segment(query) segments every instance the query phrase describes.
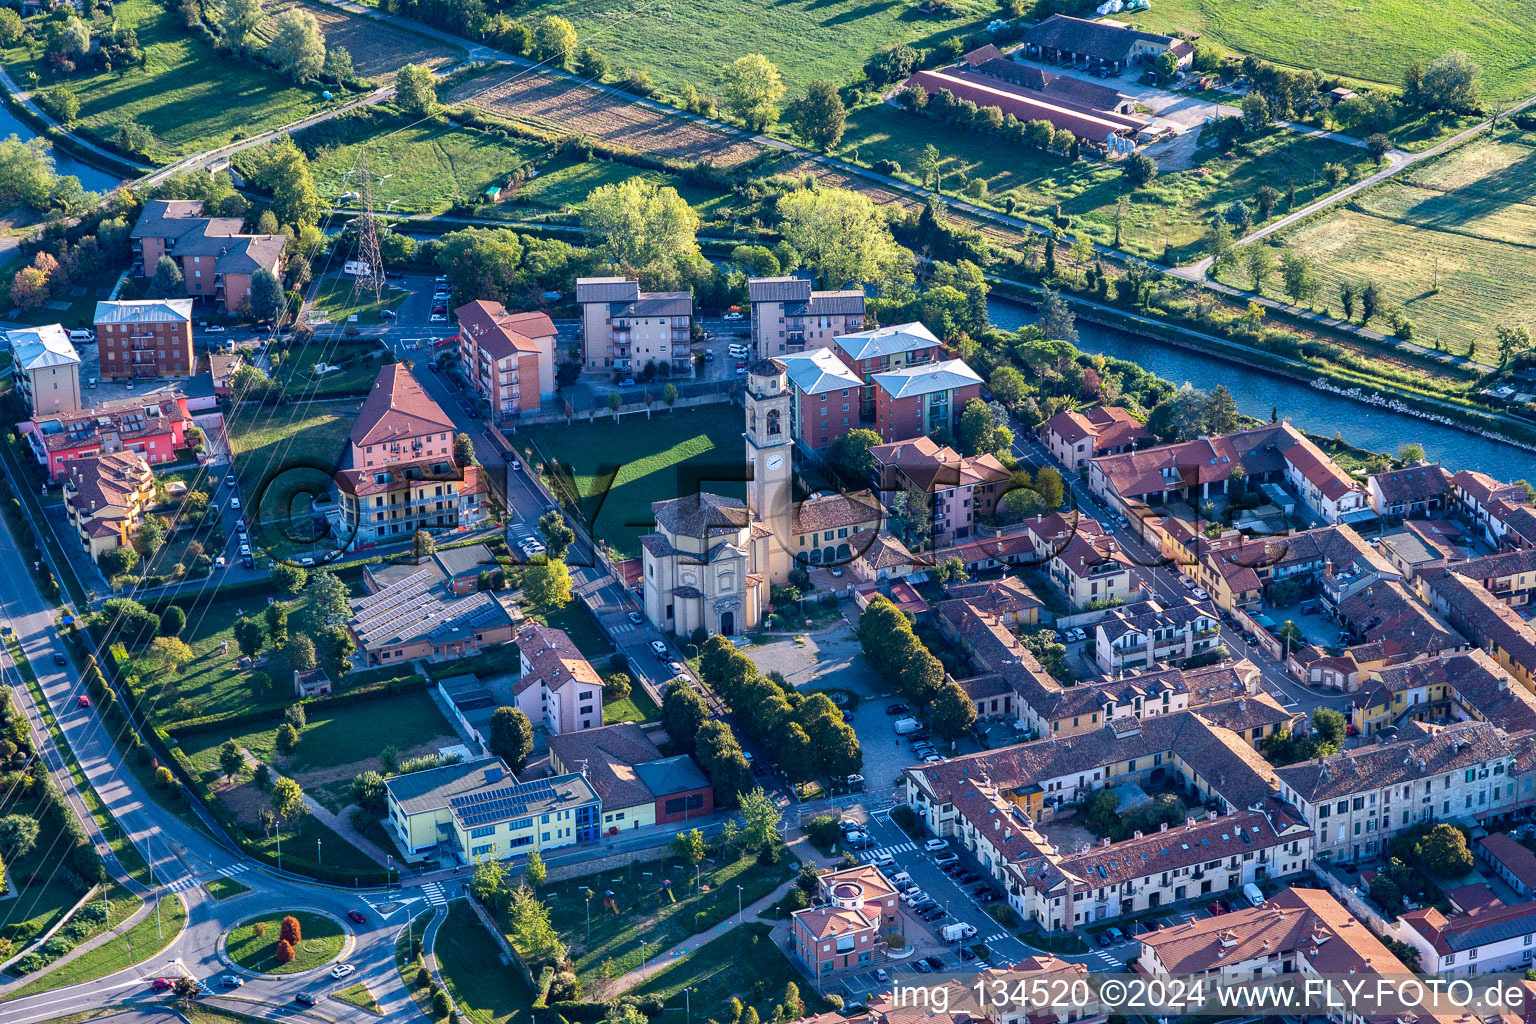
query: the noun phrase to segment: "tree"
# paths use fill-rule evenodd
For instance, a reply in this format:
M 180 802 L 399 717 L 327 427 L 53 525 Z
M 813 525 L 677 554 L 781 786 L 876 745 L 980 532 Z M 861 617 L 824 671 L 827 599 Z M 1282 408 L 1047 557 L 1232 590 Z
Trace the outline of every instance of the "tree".
M 334 623 L 319 627 L 315 632 L 314 637 L 318 663 L 331 679 L 339 681 L 345 674 L 351 671 L 351 660 L 357 649 L 357 643 L 344 624 Z
M 1251 290 L 1256 294 L 1262 295 L 1264 286 L 1275 270 L 1275 258 L 1268 246 L 1261 244 L 1249 244 L 1244 251 L 1244 262 L 1249 278 Z
M 853 428 L 837 438 L 824 450 L 824 457 L 833 465 L 855 476 L 863 476 L 874 469 L 874 458 L 869 454 L 871 448 L 882 443 L 878 433 L 867 428 Z
M 1242 110 L 1241 118 L 1244 128 L 1250 132 L 1257 132 L 1268 126 L 1273 119 L 1269 102 L 1264 95 L 1256 92 L 1251 92 L 1243 98 L 1241 106 Z
M 289 668 L 296 672 L 306 672 L 314 669 L 317 663 L 317 656 L 315 643 L 309 636 L 302 633 L 290 636 L 282 651 Z
M 492 716 L 487 744 L 489 751 L 507 763 L 514 773 L 522 771 L 533 748 L 533 728 L 527 716 L 520 708 L 504 706 L 496 709 Z
M 676 386 L 670 382 L 665 385 L 663 392 L 663 401 L 669 408 L 674 406 L 680 396 L 680 394 Z
M 0 12 L 0 46 L 9 47 L 14 46 L 22 37 L 25 33 L 25 27 L 20 17 L 15 11 L 4 7 Z
M 1058 291 L 1046 287 L 1042 291 L 1039 306 L 1040 317 L 1037 324 L 1041 337 L 1047 340 L 1057 340 L 1075 344 L 1079 341 L 1075 326 L 1075 315 Z
M 517 280 L 524 249 L 517 235 L 509 230 L 464 229 L 444 235 L 435 261 L 457 291 L 488 297 L 508 297 Z
M 486 906 L 493 909 L 499 907 L 510 891 L 505 863 L 492 857 L 485 857 L 478 861 L 469 884 L 469 893 Z
M 1477 109 L 1480 101 L 1480 79 L 1483 69 L 1463 51 L 1450 51 L 1430 62 L 1424 70 L 1415 96 L 1417 105 L 1428 110 L 1458 113 L 1471 113 Z
M 285 915 L 280 921 L 280 939 L 296 945 L 302 941 L 302 933 L 301 924 L 297 918 L 291 915 Z
M 218 759 L 220 767 L 227 781 L 232 780 L 244 769 L 245 763 L 244 755 L 234 740 L 229 738 L 218 748 Z
M 1400 887 L 1387 874 L 1383 873 L 1377 876 L 1370 885 L 1369 892 L 1371 899 L 1394 918 L 1402 906 L 1402 895 Z
M 1155 160 L 1143 153 L 1139 153 L 1132 156 L 1123 163 L 1122 174 L 1136 187 L 1149 183 L 1157 177 L 1158 168 Z
M 779 841 L 780 812 L 772 798 L 759 787 L 742 793 L 739 807 L 742 819 L 742 837 L 744 845 L 750 849 L 757 849 L 769 843 Z
M 1352 282 L 1344 281 L 1339 285 L 1339 295 L 1342 309 L 1344 313 L 1345 322 L 1352 321 L 1357 294 L 1355 287 Z
M 931 180 L 933 188 L 938 189 L 941 177 L 941 153 L 933 143 L 927 143 L 924 148 L 919 159 L 918 165 L 922 186 L 928 187 Z
M 524 880 L 528 886 L 536 890 L 545 880 L 547 876 L 547 870 L 541 856 L 537 850 L 532 850 L 526 857 L 524 869 Z
M 155 273 L 148 290 L 148 296 L 153 299 L 170 298 L 179 298 L 185 295 L 185 285 L 183 273 L 176 260 L 167 255 L 161 255 L 157 261 Z
M 47 277 L 39 270 L 34 267 L 24 267 L 16 272 L 13 277 L 11 289 L 11 300 L 20 308 L 28 311 L 38 309 L 49 299 L 49 283 Z
M 161 636 L 173 637 L 178 636 L 184 628 L 186 623 L 186 616 L 183 610 L 177 605 L 170 605 L 161 613 L 160 630 Z
M 24 857 L 34 849 L 40 832 L 39 822 L 29 815 L 11 814 L 0 819 L 0 851 L 3 851 L 5 859 L 13 862 Z
M 351 616 L 350 593 L 346 585 L 329 568 L 321 568 L 311 574 L 306 590 L 311 613 L 316 623 L 325 625 L 342 624 Z
M 517 887 L 510 892 L 507 905 L 508 939 L 530 968 L 536 972 L 546 965 L 557 965 L 568 959 L 568 950 L 551 924 L 547 908 L 527 888 Z
M 815 80 L 809 85 L 805 96 L 790 106 L 788 120 L 798 135 L 808 143 L 825 151 L 835 148 L 842 138 L 846 123 L 846 109 L 836 86 L 827 80 Z
M 1368 281 L 1360 293 L 1361 311 L 1361 325 L 1366 327 L 1380 309 L 1380 291 L 1373 281 Z
M 253 318 L 259 321 L 277 321 L 282 317 L 286 309 L 287 301 L 281 283 L 273 272 L 266 268 L 258 268 L 252 276 L 250 292 L 251 312 Z M 284 13 L 308 13 L 293 10 Z
M 702 696 L 690 686 L 683 682 L 674 681 L 667 684 L 664 690 L 661 711 L 661 720 L 669 738 L 678 749 L 687 752 L 693 751 L 697 734 L 700 728 L 709 717 L 709 712 Z
M 538 527 L 546 546 L 549 558 L 556 560 L 563 561 L 576 538 L 574 531 L 567 525 L 562 514 L 557 510 L 552 510 L 545 513 L 539 520 Z
M 279 964 L 284 964 L 291 962 L 296 956 L 293 944 L 285 939 L 280 939 L 276 947 L 275 958 Z
M 1503 323 L 1495 326 L 1497 346 L 1500 357 L 1500 369 L 1506 368 L 1513 357 L 1517 356 L 1531 347 L 1531 339 L 1528 329 L 1522 326 L 1513 328 Z
M 305 796 L 301 787 L 293 779 L 284 777 L 277 780 L 273 786 L 270 797 L 275 812 L 280 821 L 290 821 L 302 816 L 305 811 Z
M 264 618 L 267 634 L 273 645 L 279 647 L 287 643 L 288 635 L 288 612 L 286 606 L 279 602 L 273 602 L 266 607 Z
M 1405 465 L 1409 465 L 1426 460 L 1427 455 L 1422 445 L 1415 442 L 1407 442 L 1400 446 L 1398 452 L 1399 461 Z
M 320 74 L 325 65 L 326 47 L 318 21 L 312 13 L 298 8 L 288 8 L 271 21 L 271 37 L 265 48 L 265 54 L 270 61 L 296 81 L 303 82 Z
M 296 748 L 300 740 L 299 731 L 291 723 L 285 722 L 278 727 L 275 737 L 276 750 L 285 755 L 291 754 Z
M 988 388 L 995 399 L 1010 408 L 1017 406 L 1028 396 L 1028 384 L 1021 372 L 1013 366 L 1001 365 L 993 370 L 988 380 Z
M 578 36 L 571 22 L 562 17 L 550 15 L 540 19 L 534 30 L 530 54 L 541 62 L 547 62 L 553 67 L 561 69 L 567 68 L 578 47 Z
M 952 741 L 965 734 L 976 722 L 976 705 L 957 683 L 950 681 L 941 688 L 930 710 L 930 720 L 934 731 L 939 735 Z
M 699 263 L 700 253 L 696 235 L 699 217 L 674 188 L 640 177 L 632 177 L 618 183 L 602 186 L 590 192 L 583 207 L 582 226 L 606 262 L 656 280 L 670 282 L 679 280 L 683 270 Z
M 322 74 L 339 82 L 344 82 L 354 76 L 355 72 L 353 59 L 348 48 L 338 46 L 329 48 L 326 53 L 322 70 Z
M 141 560 L 138 552 L 132 547 L 106 548 L 97 558 L 97 564 L 103 574 L 109 581 L 131 570 Z
M 1383 133 L 1377 132 L 1369 135 L 1366 140 L 1367 149 L 1378 163 L 1382 162 L 1392 147 L 1392 143 L 1389 137 Z
M 238 649 L 244 657 L 253 658 L 260 651 L 265 639 L 265 632 L 260 621 L 241 614 L 236 620 L 233 626 L 233 632 Z
M 1255 205 L 1258 211 L 1258 219 L 1262 221 L 1269 219 L 1282 197 L 1279 190 L 1269 185 L 1262 185 L 1255 191 Z
M 41 92 L 38 96 L 39 102 L 65 127 L 72 127 L 78 119 L 81 107 L 81 102 L 77 94 L 71 89 L 60 86 Z M 78 19 L 72 19 L 70 26 L 80 34 L 75 39 L 84 38 L 84 45 L 87 50 L 89 46 L 89 33 Z
M 453 453 L 455 464 L 462 468 L 476 463 L 473 442 L 469 435 L 461 432 L 455 435 L 453 442 Z
M 365 811 L 375 815 L 383 813 L 387 808 L 387 793 L 384 778 L 378 771 L 369 770 L 361 773 L 354 777 L 351 788 L 352 801 Z
M 917 548 L 924 544 L 932 531 L 932 512 L 926 494 L 913 488 L 898 492 L 891 501 L 888 522 L 890 529 L 909 544 Z
M 1474 864 L 1465 833 L 1452 824 L 1442 823 L 1434 826 L 1420 842 L 1421 855 L 1425 867 L 1432 873 L 1443 878 L 1459 878 L 1472 870 Z
M 282 561 L 275 561 L 270 572 L 270 577 L 280 592 L 289 596 L 296 595 L 305 588 L 308 578 L 308 572 L 301 567 Z
M 919 63 L 921 58 L 917 51 L 904 43 L 881 50 L 867 62 L 865 69 L 870 81 L 877 85 L 884 85 L 904 79 L 911 75 Z
M 678 833 L 674 838 L 672 845 L 673 854 L 690 866 L 700 863 L 704 858 L 707 852 L 707 846 L 702 833 L 698 828 L 690 831 Z
M 536 555 L 519 575 L 519 584 L 526 599 L 536 606 L 548 610 L 563 608 L 572 599 L 573 591 L 569 569 L 563 561 L 554 560 L 544 555 Z
M 423 529 L 417 529 L 413 535 L 413 556 L 418 560 L 431 556 L 435 551 L 435 542 L 431 534 Z
M 895 243 L 883 213 L 863 194 L 835 188 L 818 188 L 813 191 L 799 190 L 779 198 L 775 208 L 783 237 L 803 256 L 806 265 L 814 269 L 822 282 L 836 287 L 851 282 L 910 280 L 912 253 Z
M 1292 248 L 1287 248 L 1281 257 L 1281 271 L 1285 291 L 1293 304 L 1299 306 L 1308 302 L 1316 293 L 1318 286 L 1316 275 L 1312 262 L 1308 256 Z
M 397 104 L 405 113 L 417 116 L 425 116 L 431 114 L 437 106 L 436 85 L 430 70 L 415 64 L 406 64 L 398 72 L 395 83 Z
M 723 97 L 725 109 L 752 131 L 761 132 L 779 119 L 779 103 L 786 92 L 780 73 L 774 64 L 761 54 L 749 53 L 733 61 L 725 68 Z
M 1343 714 L 1331 708 L 1320 708 L 1312 713 L 1312 724 L 1321 742 L 1331 748 L 1331 752 L 1336 752 L 1342 749 L 1347 729 L 1347 723 Z
M 216 11 L 216 26 L 225 43 L 241 54 L 246 54 L 265 20 L 261 0 L 222 0 Z

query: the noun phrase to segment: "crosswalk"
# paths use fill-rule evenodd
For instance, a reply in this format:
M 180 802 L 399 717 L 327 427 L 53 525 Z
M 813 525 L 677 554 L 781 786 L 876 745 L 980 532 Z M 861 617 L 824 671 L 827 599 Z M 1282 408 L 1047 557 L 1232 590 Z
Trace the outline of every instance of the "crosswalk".
M 1002 932 L 987 936 L 982 940 L 984 944 L 990 944 L 995 943 L 1010 937 L 1009 933 L 1005 932 Z
M 627 633 L 641 631 L 644 627 L 626 622 L 624 624 L 611 627 L 608 631 L 611 637 L 616 637 Z
M 429 882 L 422 885 L 422 892 L 429 905 L 433 907 L 445 906 L 448 901 L 441 884 L 437 882 Z
M 217 869 L 216 873 L 222 877 L 231 878 L 236 875 L 245 872 L 251 868 L 251 864 L 247 862 L 243 862 L 237 864 L 222 868 Z
M 1116 970 L 1123 968 L 1123 963 L 1105 950 L 1096 950 L 1088 955 L 1094 960 L 1103 964 L 1105 968 Z
M 170 892 L 180 892 L 194 887 L 198 884 L 196 879 L 190 875 L 165 884 L 165 889 Z
M 917 850 L 917 842 L 907 842 L 883 848 L 863 851 L 860 855 L 865 862 L 871 863 L 879 859 L 883 856 L 892 856 Z

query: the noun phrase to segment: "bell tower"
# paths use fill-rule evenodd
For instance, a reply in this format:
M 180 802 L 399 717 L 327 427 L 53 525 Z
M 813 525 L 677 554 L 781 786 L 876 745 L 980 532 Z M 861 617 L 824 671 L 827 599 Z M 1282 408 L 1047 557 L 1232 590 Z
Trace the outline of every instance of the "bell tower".
M 746 428 L 744 436 L 748 471 L 747 504 L 750 515 L 769 528 L 767 576 L 772 585 L 785 585 L 792 566 L 792 517 L 793 443 L 790 431 L 791 395 L 783 365 L 772 359 L 762 359 L 749 367 L 745 397 Z

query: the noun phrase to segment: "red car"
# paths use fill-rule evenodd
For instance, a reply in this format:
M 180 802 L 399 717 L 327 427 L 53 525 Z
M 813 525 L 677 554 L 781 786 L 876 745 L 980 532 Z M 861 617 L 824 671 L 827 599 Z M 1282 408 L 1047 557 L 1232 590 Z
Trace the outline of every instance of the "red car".
M 1206 907 L 1211 916 L 1216 916 L 1225 913 L 1226 909 L 1218 902 L 1213 902 Z
M 77 704 L 78 708 L 90 708 L 92 705 L 89 697 L 85 695 L 81 695 L 78 699 Z
M 363 924 L 366 920 L 365 915 L 358 910 L 352 909 L 347 912 L 349 919 L 358 924 Z
M 153 979 L 151 986 L 154 991 L 166 991 L 172 989 L 174 985 L 173 981 L 167 978 L 162 977 Z

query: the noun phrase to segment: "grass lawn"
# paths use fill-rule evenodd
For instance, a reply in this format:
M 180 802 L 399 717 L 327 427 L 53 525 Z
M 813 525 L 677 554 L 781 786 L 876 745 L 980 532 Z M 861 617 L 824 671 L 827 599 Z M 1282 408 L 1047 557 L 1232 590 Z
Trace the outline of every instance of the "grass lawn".
M 319 492 L 333 488 L 332 474 L 339 465 L 352 424 L 351 410 L 334 404 L 296 407 L 286 404 L 267 408 L 241 407 L 228 418 L 228 429 L 236 457 L 236 471 L 244 501 L 260 504 L 259 514 L 252 514 L 254 542 L 259 547 L 280 546 L 287 539 L 269 524 L 308 510 L 306 488 Z
M 78 946 L 113 928 L 117 928 L 143 906 L 143 901 L 115 882 L 108 882 L 104 895 L 98 891 L 90 903 L 76 911 L 70 923 L 80 922 L 82 912 L 89 908 L 99 908 L 105 903 L 107 917 L 101 923 L 90 927 L 74 944 Z M 13 978 L 23 978 L 27 969 L 25 957 L 7 969 L 7 973 Z
M 354 985 L 331 994 L 331 998 L 359 1008 L 367 1012 L 382 1017 L 383 1012 L 378 1002 L 366 984 L 360 982 Z
M 377 324 L 382 323 L 381 310 L 398 308 L 410 294 L 406 290 L 387 285 L 376 302 L 370 289 L 358 286 L 356 278 L 338 274 L 324 279 L 318 283 L 312 305 L 315 310 L 328 312 L 331 324 L 346 324 L 350 315 L 356 315 L 360 324 Z M 307 377 L 315 362 L 322 357 L 331 365 L 343 364 L 358 356 L 365 357 L 383 349 L 375 343 L 312 343 L 288 352 L 284 364 L 291 370 L 299 370 Z M 379 362 L 368 362 L 369 379 L 362 384 L 365 388 L 377 374 Z
M 442 213 L 456 205 L 475 206 L 488 185 L 505 183 L 509 175 L 525 162 L 543 153 L 546 147 L 536 142 L 511 141 L 471 128 L 450 126 L 444 118 L 420 120 L 384 107 L 339 118 L 301 133 L 297 141 L 310 154 L 318 193 L 332 201 L 345 191 L 356 191 L 358 178 L 345 176 L 357 168 L 361 150 L 366 144 L 371 172 L 391 177 L 375 183 L 374 198 L 377 208 L 397 213 Z
M 1518 9 L 1489 0 L 1467 0 L 1442 6 L 1427 6 L 1404 0 L 1366 0 L 1350 3 L 1339 0 L 1314 0 L 1296 5 L 1234 4 L 1213 0 L 1162 0 L 1131 19 L 1137 27 L 1160 31 L 1179 29 L 1200 33 L 1204 42 L 1308 71 L 1314 69 L 1362 80 L 1398 85 L 1410 60 L 1428 62 L 1451 49 L 1464 50 L 1485 69 L 1485 94 L 1504 99 L 1529 94 L 1536 83 L 1536 67 L 1526 57 L 1536 46 L 1536 25 Z
M 293 974 L 319 967 L 333 960 L 341 951 L 344 936 L 340 924 L 331 917 L 300 910 L 283 910 L 241 922 L 230 933 L 226 942 L 226 952 L 235 964 L 245 969 L 275 975 Z M 277 962 L 276 955 L 282 918 L 290 914 L 299 921 L 301 939 L 294 947 L 295 957 L 286 964 Z
M 447 918 L 437 933 L 434 949 L 447 989 L 460 1010 L 461 1017 L 477 1024 L 499 1024 L 528 1020 L 534 996 L 520 971 L 502 963 L 500 951 L 472 910 L 462 901 L 454 901 L 449 908 Z
M 380 370 L 383 350 L 376 342 L 336 342 L 316 340 L 287 350 L 278 372 L 287 398 L 300 401 L 336 396 L 363 395 L 370 389 Z M 371 295 L 353 296 L 350 279 L 330 279 L 321 284 L 321 295 L 316 299 L 315 308 L 331 310 L 331 323 L 345 323 L 347 312 L 357 312 L 361 318 L 378 322 L 378 310 L 399 305 L 406 297 L 404 292 L 385 291 L 376 305 Z M 316 377 L 313 370 L 320 361 L 331 367 L 339 367 Z M 335 305 L 326 304 L 333 297 Z
M 180 638 L 191 647 L 194 656 L 174 680 L 174 691 L 161 686 L 163 679 L 143 678 L 144 710 L 165 725 L 176 719 L 215 714 L 227 714 L 270 703 L 273 708 L 273 730 L 277 727 L 281 707 L 288 703 L 292 689 L 264 688 L 251 677 L 280 666 L 262 665 L 255 673 L 238 669 L 238 648 L 233 635 L 233 625 L 241 611 L 255 616 L 263 611 L 267 602 L 257 594 L 240 597 L 216 598 L 195 604 L 182 602 L 189 621 Z M 228 652 L 220 655 L 219 648 L 226 640 L 229 644 Z
M 10 878 L 15 897 L 0 902 L 0 935 L 12 938 L 19 949 L 54 923 L 78 901 L 84 893 L 68 885 L 57 870 L 68 844 L 59 840 L 58 833 L 46 823 L 34 848 L 22 857 L 6 860 L 5 869 Z M 9 798 L 6 812 L 37 818 L 42 814 L 40 802 L 30 797 L 15 793 Z
M 102 139 L 111 139 L 121 125 L 131 120 L 149 128 L 156 138 L 151 154 L 160 162 L 192 152 L 214 148 L 234 139 L 296 120 L 325 107 L 318 88 L 300 89 L 273 72 L 251 63 L 220 57 L 203 40 L 179 27 L 174 16 L 154 0 L 121 0 L 111 12 L 121 27 L 134 29 L 147 58 L 144 66 L 69 75 L 66 80 L 81 102 L 81 130 Z M 5 51 L 3 61 L 13 78 L 24 83 L 34 71 L 46 87 L 61 79 L 43 64 L 40 42 L 34 55 L 21 46 Z
M 1106 244 L 1114 239 L 1114 215 L 1126 182 L 1118 168 L 1084 160 L 1072 165 L 1053 155 L 942 124 L 882 104 L 852 111 L 839 154 L 869 163 L 882 158 L 895 159 L 907 173 L 915 170 L 922 148 L 931 141 L 941 150 L 947 191 L 957 191 L 961 176 L 986 179 L 991 202 L 1000 206 L 1010 194 L 1017 202 L 1016 215 L 1044 221 L 1060 211 L 1073 219 L 1072 231 Z M 1200 146 L 1191 169 L 1164 173 L 1148 185 L 1129 193 L 1130 204 L 1121 233 L 1122 249 L 1159 259 L 1168 245 L 1175 256 L 1188 255 L 1198 248 L 1210 216 L 1240 198 L 1251 204 L 1259 186 L 1269 184 L 1284 193 L 1295 183 L 1298 207 L 1329 192 L 1321 174 L 1324 163 L 1342 163 L 1357 180 L 1375 168 L 1363 150 L 1341 143 L 1278 130 L 1248 142 L 1246 154 L 1224 157 L 1211 145 Z
M 219 901 L 229 899 L 250 891 L 250 887 L 233 879 L 224 877 L 219 877 L 204 883 L 203 887 L 212 900 Z
M 638 537 L 655 529 L 651 503 L 703 490 L 743 499 L 745 491 L 741 434 L 744 425 L 740 409 L 727 404 L 653 414 L 649 419 L 626 416 L 616 423 L 609 417 L 586 423 L 537 428 L 513 439 L 517 449 L 526 451 L 531 443 L 546 457 L 558 460 L 573 479 L 583 515 L 597 538 L 626 555 L 639 554 Z M 621 461 L 624 452 L 635 452 L 634 459 Z
M 664 1012 L 699 1006 L 701 1019 L 729 1020 L 729 1001 L 734 997 L 755 1008 L 760 1018 L 771 1019 L 790 982 L 797 984 L 809 1015 L 830 1009 L 818 997 L 815 990 L 774 944 L 767 924 L 752 922 L 726 932 L 685 957 L 654 973 L 633 991 L 638 996 L 657 995 L 665 1001 Z M 686 998 L 683 989 L 692 989 Z
M 173 894 L 160 901 L 158 922 L 153 906 L 150 913 L 121 935 L 82 954 L 45 975 L 9 993 L 7 999 L 14 999 L 102 978 L 150 958 L 168 947 L 186 925 L 186 907 L 179 895 Z
M 738 907 L 737 885 L 742 885 L 741 904 L 751 904 L 791 877 L 795 868 L 787 854 L 776 865 L 759 865 L 753 855 L 726 862 L 705 861 L 701 875 L 702 896 L 694 896 L 692 871 L 679 862 L 664 860 L 631 863 L 626 869 L 585 876 L 544 886 L 543 892 L 554 926 L 568 946 L 577 971 L 591 985 L 606 975 L 615 977 L 642 966 L 641 938 L 653 954 L 704 930 L 731 920 Z M 597 894 L 591 905 L 591 939 L 587 937 L 587 904 L 584 895 L 589 889 Z M 602 892 L 613 889 L 617 915 L 602 906 Z M 670 893 L 661 885 L 664 879 L 673 880 Z
M 640 685 L 632 685 L 631 693 L 622 700 L 606 702 L 603 709 L 604 725 L 620 722 L 634 722 L 643 723 L 659 721 L 660 709 Z
M 615 648 L 582 602 L 574 600 L 563 608 L 555 611 L 544 611 L 532 608 L 524 609 L 529 617 L 546 625 L 566 632 L 580 652 L 597 666 L 600 673 L 606 671 L 606 661 Z
M 424 1012 L 429 1012 L 431 1001 L 424 988 L 417 988 L 415 981 L 415 976 L 421 964 L 411 956 L 411 939 L 421 940 L 434 915 L 434 910 L 425 910 L 412 918 L 408 928 L 401 930 L 396 942 L 395 951 L 396 967 L 402 982 L 419 1008 Z
M 19 311 L 17 318 L 22 323 L 37 325 L 60 323 L 67 328 L 90 327 L 94 324 L 94 313 L 97 300 L 106 298 L 117 279 L 118 272 L 113 270 L 83 281 L 73 281 L 68 291 L 54 297 L 55 301 L 68 303 L 67 308 L 57 308 L 51 305 L 44 305 L 35 309 Z M 7 277 L 7 287 L 11 276 L 15 275 L 13 270 Z M 74 294 L 77 289 L 81 294 Z
M 561 15 L 571 20 L 581 38 L 588 39 L 619 67 L 645 69 L 662 87 L 675 91 L 690 83 L 707 93 L 719 94 L 724 66 L 743 54 L 760 51 L 780 69 L 791 97 L 801 94 L 812 79 L 825 78 L 839 85 L 852 80 L 868 57 L 883 47 L 901 43 L 927 47 L 951 35 L 967 36 L 996 14 L 995 5 L 969 0 L 955 2 L 956 18 L 927 19 L 911 5 L 863 2 L 859 0 L 781 0 L 767 5 L 746 0 L 671 0 L 638 6 L 615 0 L 557 0 L 539 7 L 540 14 Z
M 1361 196 L 1345 206 L 1290 233 L 1287 241 L 1316 261 L 1321 286 L 1316 303 L 1340 314 L 1339 288 L 1346 280 L 1360 286 L 1372 279 L 1384 294 L 1383 306 L 1401 306 L 1414 325 L 1414 340 L 1433 346 L 1438 335 L 1448 351 L 1461 356 L 1473 341 L 1483 362 L 1498 362 L 1494 329 L 1500 324 L 1536 326 L 1536 254 L 1529 241 L 1536 235 L 1536 134 L 1508 130 L 1492 140 L 1478 139 Z M 1371 324 L 1380 331 L 1389 329 L 1380 321 Z

